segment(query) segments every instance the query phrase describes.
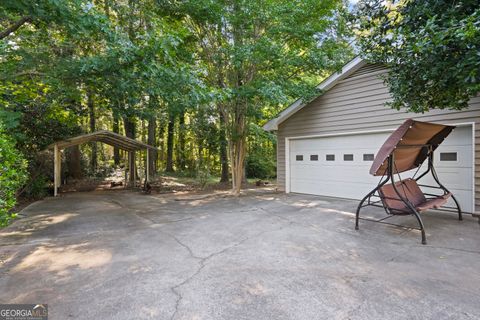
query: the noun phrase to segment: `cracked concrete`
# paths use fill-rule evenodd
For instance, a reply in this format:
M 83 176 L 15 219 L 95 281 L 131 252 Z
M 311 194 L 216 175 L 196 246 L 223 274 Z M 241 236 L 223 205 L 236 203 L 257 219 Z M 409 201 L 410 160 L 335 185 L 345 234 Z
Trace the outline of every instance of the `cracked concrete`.
M 453 215 L 434 212 L 424 214 L 427 231 L 428 246 L 421 246 L 418 231 L 361 221 L 359 231 L 353 230 L 356 201 L 303 195 L 287 195 L 258 191 L 236 198 L 223 195 L 172 195 L 149 196 L 126 192 L 75 193 L 38 202 L 23 210 L 24 217 L 0 232 L 0 303 L 49 303 L 50 319 L 330 319 L 480 319 L 480 272 L 480 229 L 476 220 L 468 216 L 459 223 Z M 408 217 L 396 217 L 391 221 L 414 227 L 415 219 Z M 383 217 L 383 211 L 366 211 L 370 218 Z

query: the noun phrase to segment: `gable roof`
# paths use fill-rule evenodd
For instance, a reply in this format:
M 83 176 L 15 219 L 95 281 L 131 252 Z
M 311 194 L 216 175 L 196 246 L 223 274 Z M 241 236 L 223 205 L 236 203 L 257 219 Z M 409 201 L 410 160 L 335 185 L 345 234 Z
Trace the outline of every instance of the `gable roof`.
M 331 75 L 323 81 L 316 87 L 323 92 L 328 90 L 334 86 L 340 81 L 344 79 L 352 74 L 360 68 L 368 63 L 360 57 L 356 57 L 342 67 L 342 69 L 338 71 Z M 263 127 L 264 130 L 269 131 L 274 131 L 278 130 L 278 125 L 285 121 L 291 116 L 300 110 L 308 104 L 308 102 L 303 102 L 302 99 L 298 99 L 288 107 L 281 112 L 279 114 L 277 117 L 267 122 Z
M 91 133 L 82 135 L 55 142 L 49 145 L 46 149 L 53 149 L 56 144 L 60 150 L 72 146 L 94 141 L 97 142 L 102 142 L 108 144 L 112 146 L 117 147 L 126 151 L 133 151 L 145 149 L 149 149 L 156 150 L 157 148 L 134 139 L 109 131 L 103 130 Z

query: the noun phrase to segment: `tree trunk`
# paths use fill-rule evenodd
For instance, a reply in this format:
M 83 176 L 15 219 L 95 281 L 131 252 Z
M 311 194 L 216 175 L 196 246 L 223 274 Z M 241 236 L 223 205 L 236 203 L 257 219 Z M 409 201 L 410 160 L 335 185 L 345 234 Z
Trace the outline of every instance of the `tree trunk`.
M 147 143 L 152 146 L 156 146 L 156 118 L 153 116 L 149 119 L 148 124 L 148 136 Z M 149 163 L 148 163 L 150 175 L 152 175 L 152 176 L 156 174 L 157 152 L 156 150 L 150 150 L 150 149 L 147 151 L 149 155 Z
M 221 177 L 220 182 L 227 183 L 228 183 L 229 179 L 228 153 L 227 152 L 228 143 L 226 137 L 226 133 L 225 122 L 222 116 L 220 114 L 220 133 L 219 137 L 220 153 L 221 173 Z
M 136 172 L 135 159 L 135 152 L 130 152 L 129 155 L 128 165 L 129 171 L 129 183 L 132 185 L 136 184 L 135 183 Z M 136 133 L 135 123 L 134 119 L 133 119 L 126 117 L 124 119 L 124 127 L 126 136 L 130 138 L 135 139 Z
M 184 171 L 186 166 L 185 163 L 186 163 L 185 158 L 185 115 L 183 111 L 179 116 L 178 138 L 177 155 L 177 162 L 178 168 L 180 171 Z
M 76 145 L 68 148 L 66 153 L 67 157 L 67 163 L 69 175 L 72 178 L 77 180 L 82 179 L 83 175 L 82 174 L 80 158 L 80 150 L 78 145 Z
M 163 166 L 165 159 L 165 143 L 164 139 L 165 133 L 165 121 L 161 118 L 156 120 L 158 120 L 157 126 L 158 124 L 158 130 L 157 145 L 159 149 L 159 151 L 157 157 L 157 171 L 160 171 L 162 166 Z
M 167 153 L 166 166 L 165 171 L 168 172 L 174 172 L 173 165 L 173 161 L 174 133 L 174 129 L 175 117 L 172 115 L 170 115 L 169 118 L 167 133 Z
M 246 151 L 245 144 L 245 138 L 238 138 L 237 140 L 229 143 L 230 149 L 231 164 L 232 176 L 232 190 L 233 194 L 238 195 L 240 194 L 241 190 L 244 173 L 244 164 Z
M 203 144 L 203 140 L 199 139 L 197 139 L 198 149 L 198 153 L 197 168 L 198 173 L 204 169 L 204 153 Z
M 239 195 L 241 190 L 244 173 L 246 149 L 247 122 L 246 113 L 247 108 L 246 101 L 239 100 L 235 102 L 233 106 L 230 107 L 233 114 L 229 114 L 225 108 L 221 109 L 223 110 L 222 114 L 227 124 L 227 119 L 231 118 L 232 127 L 229 133 L 229 152 L 231 165 L 232 179 L 232 193 L 235 195 Z
M 118 116 L 114 111 L 113 116 L 113 127 L 112 125 L 113 132 L 119 134 L 119 118 Z M 119 166 L 120 164 L 120 151 L 118 147 L 114 147 L 113 149 L 114 155 L 114 162 L 115 166 Z
M 95 132 L 96 128 L 95 107 L 93 97 L 93 95 L 91 91 L 87 91 L 87 103 L 89 114 L 90 133 Z M 92 150 L 91 157 L 91 162 L 90 164 L 92 173 L 93 172 L 95 172 L 97 168 L 97 146 L 96 142 L 92 142 L 91 145 Z
M 125 117 L 124 120 L 124 125 L 125 135 L 130 138 L 135 139 L 136 139 L 136 127 L 135 120 L 127 117 Z

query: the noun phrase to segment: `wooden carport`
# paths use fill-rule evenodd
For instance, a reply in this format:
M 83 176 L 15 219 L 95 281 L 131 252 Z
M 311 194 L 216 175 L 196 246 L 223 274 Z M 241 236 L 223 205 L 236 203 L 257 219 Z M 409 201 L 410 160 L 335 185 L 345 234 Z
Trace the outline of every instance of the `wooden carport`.
M 53 143 L 47 147 L 47 149 L 53 149 L 54 153 L 54 196 L 57 196 L 58 188 L 61 184 L 61 150 L 73 146 L 91 142 L 101 142 L 123 150 L 128 152 L 128 168 L 130 176 L 130 181 L 135 181 L 136 164 L 134 159 L 136 151 L 147 150 L 157 150 L 157 148 L 136 140 L 110 131 L 103 130 L 74 137 Z M 148 164 L 149 160 L 149 153 L 146 151 L 146 180 L 149 181 L 149 168 Z

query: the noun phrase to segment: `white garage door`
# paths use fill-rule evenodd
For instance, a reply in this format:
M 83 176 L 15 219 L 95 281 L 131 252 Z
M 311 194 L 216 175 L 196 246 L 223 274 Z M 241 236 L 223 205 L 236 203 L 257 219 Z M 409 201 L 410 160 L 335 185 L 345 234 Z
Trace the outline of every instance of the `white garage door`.
M 289 168 L 290 192 L 312 194 L 355 199 L 361 199 L 376 186 L 380 178 L 369 175 L 369 170 L 375 155 L 390 133 L 374 133 L 303 139 L 291 139 L 289 143 Z M 456 128 L 439 147 L 435 153 L 434 162 L 440 181 L 457 197 L 464 212 L 473 212 L 473 180 L 472 165 L 473 159 L 472 132 L 471 126 L 462 126 Z M 431 176 L 422 178 L 422 183 L 433 183 Z M 415 170 L 401 174 L 402 179 L 413 175 Z M 420 171 L 427 167 L 425 163 Z M 431 194 L 434 190 L 428 190 Z

